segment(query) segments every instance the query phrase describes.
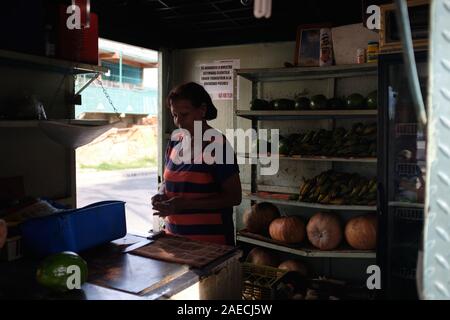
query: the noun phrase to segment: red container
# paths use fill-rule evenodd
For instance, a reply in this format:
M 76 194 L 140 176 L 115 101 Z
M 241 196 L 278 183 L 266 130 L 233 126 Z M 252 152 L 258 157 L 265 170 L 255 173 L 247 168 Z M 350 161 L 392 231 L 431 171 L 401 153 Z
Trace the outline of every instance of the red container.
M 81 18 L 81 29 L 69 29 L 67 26 L 67 22 L 71 15 L 67 13 L 67 6 L 60 6 L 59 13 L 56 49 L 56 57 L 60 59 L 91 64 L 98 65 L 98 17 L 95 13 L 90 13 L 90 23 L 88 28 L 85 24 L 86 19 Z M 81 17 L 86 14 L 85 9 L 81 9 Z

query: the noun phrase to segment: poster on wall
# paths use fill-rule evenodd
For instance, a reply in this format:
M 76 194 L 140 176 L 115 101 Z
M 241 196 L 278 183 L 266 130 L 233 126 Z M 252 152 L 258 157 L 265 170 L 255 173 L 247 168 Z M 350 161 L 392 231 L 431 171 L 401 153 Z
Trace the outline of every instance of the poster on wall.
M 240 68 L 240 59 L 231 59 L 227 60 L 220 60 L 209 63 L 200 64 L 200 84 L 205 87 L 205 88 L 213 100 L 233 100 L 233 70 Z M 238 86 L 237 98 L 239 99 L 239 84 Z

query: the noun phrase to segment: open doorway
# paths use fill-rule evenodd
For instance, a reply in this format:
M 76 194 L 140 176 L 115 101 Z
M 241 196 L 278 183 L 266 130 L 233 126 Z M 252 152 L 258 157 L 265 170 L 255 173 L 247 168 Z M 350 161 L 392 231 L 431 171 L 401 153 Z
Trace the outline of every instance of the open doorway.
M 104 39 L 99 39 L 99 59 L 102 65 L 111 71 L 107 74 L 102 76 L 82 92 L 82 105 L 77 106 L 76 119 L 96 119 L 114 123 L 114 127 L 91 143 L 78 149 L 76 153 L 77 185 L 77 207 L 82 207 L 96 202 L 108 200 L 120 200 L 126 202 L 127 226 L 128 232 L 134 234 L 145 234 L 152 228 L 153 220 L 150 199 L 157 191 L 158 175 L 157 171 L 158 159 L 158 52 Z M 81 77 L 77 79 L 77 87 L 82 87 L 88 80 Z

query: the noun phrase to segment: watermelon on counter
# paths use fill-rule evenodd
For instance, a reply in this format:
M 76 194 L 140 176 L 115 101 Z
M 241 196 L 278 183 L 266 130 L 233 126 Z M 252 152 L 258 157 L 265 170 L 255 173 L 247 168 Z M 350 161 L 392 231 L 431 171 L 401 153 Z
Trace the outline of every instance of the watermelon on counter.
M 36 277 L 38 283 L 51 290 L 59 292 L 65 292 L 70 290 L 68 283 L 72 283 L 68 278 L 77 273 L 67 268 L 73 266 L 78 267 L 80 271 L 80 286 L 87 281 L 88 269 L 86 261 L 77 254 L 73 252 L 66 251 L 49 256 L 42 261 L 37 270 Z

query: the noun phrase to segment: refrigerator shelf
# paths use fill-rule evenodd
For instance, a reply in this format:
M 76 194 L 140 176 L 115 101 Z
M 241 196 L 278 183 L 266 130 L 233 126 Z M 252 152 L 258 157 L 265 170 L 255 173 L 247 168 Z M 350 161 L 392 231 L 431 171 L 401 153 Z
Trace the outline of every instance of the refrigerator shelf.
M 396 172 L 399 177 L 407 177 L 418 176 L 423 174 L 421 169 L 418 163 L 397 163 L 396 166 Z
M 419 128 L 417 124 L 418 123 L 399 123 L 395 125 L 395 133 L 396 137 L 407 136 L 412 136 L 416 137 L 418 136 Z
M 392 274 L 397 277 L 400 278 L 410 280 L 416 280 L 416 269 L 414 268 L 401 268 L 393 271 Z
M 413 208 L 424 209 L 424 205 L 423 203 L 407 202 L 392 201 L 387 204 L 391 207 L 398 207 Z
M 423 209 L 421 208 L 403 208 L 399 207 L 401 208 L 395 208 L 395 213 L 394 215 L 396 219 L 402 220 L 413 221 L 422 222 L 423 220 Z

